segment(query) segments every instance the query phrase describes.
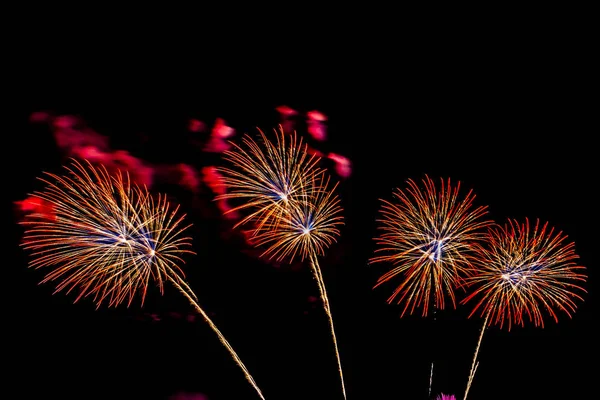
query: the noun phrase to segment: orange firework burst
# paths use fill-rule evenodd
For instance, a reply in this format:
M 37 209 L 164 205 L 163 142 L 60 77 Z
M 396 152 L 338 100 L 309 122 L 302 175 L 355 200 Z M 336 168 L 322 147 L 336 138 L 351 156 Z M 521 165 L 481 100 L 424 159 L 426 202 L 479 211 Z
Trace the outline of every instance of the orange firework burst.
M 427 315 L 431 298 L 434 297 L 436 308 L 443 309 L 445 305 L 445 293 L 449 296 L 455 308 L 456 304 L 454 290 L 457 288 L 473 263 L 475 254 L 475 243 L 482 239 L 480 229 L 492 223 L 481 218 L 487 213 L 487 207 L 472 207 L 475 196 L 471 190 L 465 196 L 460 196 L 460 182 L 455 186 L 451 185 L 450 179 L 445 183 L 442 178 L 439 190 L 429 177 L 425 176 L 422 187 L 413 180 L 407 180 L 408 188 L 403 191 L 399 189 L 394 193 L 396 202 L 383 201 L 379 230 L 384 231 L 376 240 L 378 247 L 376 252 L 385 254 L 371 258 L 370 262 L 389 262 L 395 267 L 380 277 L 375 288 L 400 275 L 402 280 L 388 300 L 391 304 L 395 299 L 398 304 L 404 303 L 402 317 L 409 309 L 411 314 L 419 307 L 423 307 L 423 316 Z
M 225 157 L 235 168 L 221 168 L 228 191 L 222 198 L 238 198 L 246 201 L 235 209 L 248 209 L 249 215 L 235 226 L 250 222 L 254 224 L 254 239 L 258 246 L 267 247 L 263 254 L 276 259 L 290 258 L 290 262 L 297 256 L 310 259 L 311 268 L 316 279 L 325 311 L 328 317 L 336 355 L 343 394 L 346 399 L 345 385 L 329 301 L 317 256 L 322 255 L 340 233 L 338 227 L 343 224 L 339 199 L 334 193 L 336 186 L 329 188 L 329 179 L 322 168 L 317 167 L 320 158 L 308 155 L 307 148 L 294 134 L 288 142 L 283 131 L 276 132 L 276 139 L 273 143 L 259 130 L 262 141 L 261 145 L 246 135 L 243 142 L 246 148 L 236 145 L 234 150 L 226 153 Z
M 506 324 L 510 331 L 512 324 L 524 325 L 525 316 L 536 326 L 544 327 L 543 308 L 558 323 L 557 311 L 561 310 L 571 317 L 576 309 L 576 300 L 584 300 L 577 292 L 586 292 L 579 284 L 586 281 L 586 275 L 580 272 L 586 268 L 577 264 L 578 257 L 574 249 L 574 242 L 566 243 L 567 237 L 560 232 L 555 233 L 554 228 L 549 228 L 548 223 L 541 225 L 538 219 L 532 229 L 528 219 L 523 223 L 509 219 L 505 225 L 488 229 L 486 246 L 480 246 L 478 265 L 473 274 L 466 279 L 465 283 L 472 288 L 472 293 L 461 302 L 464 303 L 479 298 L 470 316 L 474 315 L 479 310 L 481 315 L 485 317 L 476 348 L 464 398 L 466 400 L 478 366 L 477 357 L 487 324 L 498 325 L 502 328 Z
M 514 220 L 509 220 L 505 226 L 488 230 L 488 246 L 481 247 L 479 265 L 474 275 L 467 278 L 466 283 L 474 289 L 462 303 L 479 298 L 470 316 L 480 310 L 481 316 L 488 316 L 490 325 L 508 326 L 509 331 L 513 323 L 523 326 L 526 316 L 534 325 L 543 327 L 543 309 L 558 323 L 557 310 L 564 311 L 570 318 L 576 309 L 576 300 L 584 300 L 577 292 L 586 292 L 578 283 L 586 281 L 586 275 L 580 272 L 586 268 L 577 264 L 578 257 L 574 249 L 574 243 L 565 243 L 567 237 L 560 232 L 556 233 L 547 223 L 541 225 L 539 219 L 532 228 L 528 220 L 521 224 Z
M 116 306 L 126 301 L 130 305 L 136 293 L 140 293 L 143 303 L 150 280 L 154 281 L 162 293 L 165 281 L 171 282 L 190 302 L 203 317 L 243 371 L 247 379 L 263 400 L 263 395 L 246 368 L 226 339 L 197 302 L 197 297 L 183 279 L 183 273 L 177 264 L 183 262 L 182 255 L 191 252 L 191 238 L 182 234 L 190 225 L 183 225 L 184 216 L 178 216 L 178 207 L 171 209 L 165 196 L 159 196 L 156 201 L 146 189 L 130 183 L 129 178 L 119 173 L 111 175 L 105 167 L 95 167 L 88 162 L 84 165 L 74 160 L 74 166 L 67 169 L 68 173 L 62 176 L 46 173 L 53 181 L 42 179 L 49 186 L 35 196 L 50 204 L 53 214 L 51 219 L 41 214 L 30 214 L 23 223 L 25 230 L 23 247 L 32 251 L 31 268 L 52 268 L 42 282 L 59 281 L 56 292 L 63 290 L 80 290 L 76 300 L 92 295 L 98 307 L 106 300 L 109 306 Z
M 283 210 L 277 219 L 268 219 L 261 230 L 256 232 L 256 243 L 260 246 L 267 247 L 263 255 L 281 260 L 288 257 L 291 262 L 297 255 L 303 260 L 314 255 L 324 255 L 326 249 L 335 241 L 340 232 L 338 227 L 343 224 L 342 210 L 339 198 L 334 194 L 337 184 L 329 189 L 329 178 L 321 175 L 310 180 L 308 186 L 301 189 L 304 195 L 293 201 Z
M 220 168 L 216 169 L 223 175 L 223 183 L 227 189 L 227 193 L 220 195 L 217 199 L 235 199 L 244 202 L 228 211 L 251 210 L 250 214 L 241 220 L 235 227 L 251 221 L 256 223 L 258 229 L 269 220 L 276 221 L 291 200 L 305 195 L 303 189 L 307 187 L 307 181 L 323 173 L 322 169 L 317 167 L 320 158 L 308 154 L 306 144 L 294 134 L 286 135 L 282 129 L 275 131 L 276 140 L 272 143 L 259 128 L 260 142 L 245 134 L 241 145 L 233 143 L 234 149 L 224 152 L 224 159 L 232 164 L 232 168 Z
M 156 202 L 146 189 L 130 184 L 129 179 L 119 174 L 113 176 L 104 168 L 96 168 L 75 162 L 73 168 L 67 168 L 68 174 L 64 176 L 46 174 L 56 182 L 42 179 L 48 186 L 46 190 L 35 195 L 52 205 L 54 216 L 52 220 L 37 217 L 33 214 L 22 223 L 26 228 L 23 247 L 32 251 L 31 267 L 38 268 L 53 267 L 42 282 L 59 281 L 56 292 L 79 290 L 76 300 L 92 295 L 98 307 L 106 300 L 109 306 L 115 306 L 126 301 L 129 306 L 136 294 L 140 293 L 142 304 L 149 284 L 154 279 L 162 294 L 164 280 L 173 279 L 183 285 L 181 277 L 183 273 L 177 264 L 183 262 L 181 254 L 190 253 L 191 239 L 183 234 L 189 226 L 183 225 L 184 216 L 178 216 L 178 207 L 172 210 L 165 196 L 160 196 Z

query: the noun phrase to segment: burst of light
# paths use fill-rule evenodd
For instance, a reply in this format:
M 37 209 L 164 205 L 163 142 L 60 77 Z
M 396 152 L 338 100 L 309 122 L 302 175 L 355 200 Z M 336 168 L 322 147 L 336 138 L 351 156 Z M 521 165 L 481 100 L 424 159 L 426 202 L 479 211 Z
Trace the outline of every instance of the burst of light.
M 442 178 L 439 190 L 429 177 L 425 176 L 421 185 L 412 180 L 408 180 L 408 187 L 404 190 L 398 189 L 394 192 L 395 202 L 383 200 L 379 229 L 383 232 L 375 239 L 377 243 L 376 256 L 371 259 L 370 263 L 383 262 L 392 264 L 393 268 L 379 278 L 376 287 L 398 277 L 400 282 L 396 289 L 388 299 L 388 302 L 404 303 L 402 316 L 408 311 L 412 314 L 416 308 L 422 307 L 423 316 L 427 316 L 431 300 L 435 300 L 436 308 L 443 309 L 445 305 L 445 295 L 449 296 L 453 306 L 456 306 L 455 289 L 459 286 L 473 264 L 475 244 L 482 239 L 482 228 L 492 223 L 482 218 L 487 212 L 487 207 L 473 207 L 474 195 L 472 190 L 462 196 L 460 192 L 460 183 L 453 186 L 448 178 L 446 183 Z
M 288 258 L 291 262 L 297 255 L 303 260 L 313 255 L 323 255 L 328 247 L 335 242 L 340 233 L 339 226 L 343 224 L 342 210 L 339 199 L 335 193 L 336 185 L 329 188 L 329 178 L 322 175 L 312 181 L 305 189 L 305 194 L 292 203 L 277 219 L 270 219 L 265 222 L 262 229 L 256 232 L 255 238 L 258 245 L 266 249 L 263 254 L 278 260 Z
M 532 227 L 527 219 L 523 224 L 510 219 L 504 226 L 487 230 L 487 246 L 481 246 L 479 260 L 473 275 L 467 278 L 466 282 L 472 292 L 463 302 L 476 301 L 472 315 L 479 311 L 483 315 L 487 315 L 491 325 L 497 324 L 501 327 L 506 323 L 510 331 L 512 324 L 523 325 L 526 318 L 536 326 L 544 326 L 544 311 L 558 323 L 558 309 L 570 316 L 576 311 L 576 300 L 583 300 L 579 293 L 585 292 L 580 283 L 586 282 L 585 268 L 577 264 L 578 257 L 574 249 L 574 243 L 566 241 L 567 237 L 560 232 L 556 232 L 546 223 L 542 225 L 539 220 Z
M 259 129 L 260 140 L 255 140 L 247 134 L 243 137 L 242 144 L 232 143 L 234 149 L 224 152 L 224 158 L 231 166 L 218 168 L 219 172 L 223 175 L 223 184 L 228 191 L 224 194 L 220 195 L 216 198 L 241 202 L 233 208 L 228 212 L 243 211 L 249 211 L 248 215 L 241 220 L 236 226 L 252 221 L 259 228 L 270 219 L 275 220 L 285 211 L 289 202 L 305 195 L 305 188 L 310 180 L 324 173 L 323 169 L 318 167 L 319 158 L 308 154 L 306 144 L 295 134 L 287 135 L 281 130 L 275 130 L 275 140 L 271 140 Z
M 61 176 L 48 173 L 46 179 L 42 179 L 47 185 L 46 189 L 35 194 L 53 206 L 56 218 L 50 221 L 27 217 L 22 223 L 25 227 L 23 247 L 32 251 L 31 267 L 50 269 L 42 282 L 58 281 L 56 291 L 79 291 L 75 301 L 91 295 L 98 306 L 106 300 L 111 307 L 126 301 L 129 306 L 136 294 L 140 293 L 142 304 L 150 282 L 154 281 L 162 292 L 164 280 L 170 277 L 181 283 L 183 272 L 177 265 L 183 263 L 182 255 L 190 252 L 191 238 L 183 235 L 189 225 L 184 225 L 184 216 L 178 216 L 178 206 L 172 210 L 165 196 L 159 196 L 158 200 L 153 199 L 147 190 L 131 184 L 127 176 L 109 174 L 105 168 L 74 162 L 73 167 L 67 169 L 67 175 Z

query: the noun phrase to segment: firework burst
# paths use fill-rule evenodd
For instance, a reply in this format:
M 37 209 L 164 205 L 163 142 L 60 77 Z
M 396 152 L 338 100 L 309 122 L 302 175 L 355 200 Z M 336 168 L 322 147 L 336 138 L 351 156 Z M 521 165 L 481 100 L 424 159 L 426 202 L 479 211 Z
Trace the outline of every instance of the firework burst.
M 264 400 L 262 393 L 234 350 L 197 302 L 197 297 L 183 279 L 184 273 L 177 265 L 184 262 L 182 255 L 190 252 L 191 238 L 183 233 L 191 226 L 184 224 L 185 215 L 178 215 L 178 207 L 172 209 L 165 196 L 159 196 L 156 201 L 146 189 L 131 183 L 127 175 L 111 174 L 103 167 L 94 167 L 88 161 L 85 165 L 75 161 L 64 176 L 47 173 L 47 179 L 40 179 L 48 185 L 45 190 L 34 195 L 50 204 L 53 214 L 50 219 L 46 214 L 30 214 L 22 223 L 25 228 L 23 247 L 32 252 L 30 267 L 50 269 L 42 282 L 58 281 L 56 292 L 79 290 L 75 301 L 91 295 L 98 307 L 105 302 L 110 306 L 116 306 L 125 302 L 129 306 L 138 292 L 143 303 L 149 284 L 155 282 L 162 294 L 165 280 L 172 283 L 191 303 L 204 318 L 245 374 L 246 378 Z
M 233 143 L 234 148 L 224 152 L 224 158 L 232 167 L 222 167 L 217 169 L 223 176 L 223 184 L 228 192 L 218 196 L 217 199 L 238 201 L 242 203 L 232 208 L 229 212 L 244 210 L 251 212 L 239 222 L 236 227 L 251 221 L 256 224 L 259 230 L 265 223 L 277 221 L 292 200 L 306 195 L 304 189 L 308 186 L 308 181 L 324 173 L 323 169 L 318 167 L 319 158 L 308 154 L 306 145 L 296 134 L 286 135 L 280 127 L 279 131 L 275 130 L 275 140 L 271 141 L 259 128 L 260 139 L 258 141 L 245 134 L 241 145 Z
M 514 324 L 523 326 L 526 318 L 536 326 L 544 326 L 544 311 L 558 323 L 558 311 L 562 311 L 570 317 L 576 310 L 576 300 L 584 301 L 578 293 L 585 292 L 580 284 L 586 281 L 586 276 L 582 272 L 586 268 L 577 264 L 578 257 L 574 249 L 574 242 L 566 243 L 567 237 L 560 232 L 556 232 L 546 223 L 542 225 L 539 220 L 532 227 L 527 219 L 523 224 L 511 219 L 505 226 L 488 230 L 489 245 L 481 248 L 479 264 L 475 274 L 467 278 L 466 283 L 472 288 L 472 293 L 464 299 L 463 303 L 478 299 L 470 316 L 479 312 L 483 316 L 489 316 L 489 325 L 507 326 L 509 331 Z
M 329 178 L 322 175 L 308 181 L 308 186 L 302 186 L 303 196 L 289 203 L 287 207 L 280 212 L 279 219 L 268 219 L 261 229 L 255 235 L 257 245 L 266 248 L 263 255 L 280 260 L 287 258 L 291 261 L 298 256 L 303 260 L 314 255 L 320 256 L 325 254 L 326 249 L 335 242 L 340 233 L 339 226 L 343 224 L 342 210 L 339 199 L 335 193 L 337 186 L 329 187 Z
M 445 295 L 449 296 L 453 306 L 456 306 L 455 291 L 467 274 L 474 261 L 476 243 L 482 239 L 480 229 L 492 223 L 482 219 L 487 212 L 485 207 L 472 207 L 475 196 L 472 191 L 461 197 L 459 183 L 453 187 L 449 179 L 437 188 L 433 180 L 426 176 L 422 181 L 422 186 L 412 180 L 408 180 L 408 187 L 404 190 L 396 189 L 394 202 L 383 200 L 379 229 L 384 232 L 376 240 L 378 247 L 375 252 L 384 254 L 371 258 L 370 263 L 383 262 L 392 264 L 394 268 L 380 277 L 375 288 L 397 277 L 402 277 L 401 282 L 389 298 L 388 302 L 404 303 L 402 317 L 408 310 L 411 314 L 421 306 L 423 317 L 428 314 L 432 297 L 436 308 L 443 309 L 445 305 Z
M 480 246 L 478 267 L 465 281 L 472 293 L 461 302 L 477 301 L 470 316 L 478 313 L 485 318 L 478 341 L 464 398 L 466 400 L 470 388 L 478 365 L 477 358 L 484 332 L 488 325 L 507 326 L 509 331 L 513 324 L 523 326 L 526 318 L 536 326 L 544 327 L 544 310 L 557 323 L 559 310 L 571 318 L 576 309 L 576 301 L 584 301 L 579 293 L 585 292 L 581 285 L 587 278 L 583 272 L 586 268 L 578 264 L 573 242 L 567 242 L 567 237 L 561 232 L 557 232 L 546 223 L 542 225 L 538 219 L 533 227 L 527 218 L 524 223 L 509 219 L 505 225 L 488 229 L 486 246 Z
M 34 194 L 53 206 L 54 219 L 49 220 L 34 214 L 22 222 L 26 229 L 23 247 L 32 252 L 31 268 L 52 268 L 42 282 L 57 281 L 56 292 L 78 290 L 77 301 L 86 296 L 92 296 L 98 307 L 105 301 L 111 307 L 125 302 L 129 306 L 138 293 L 143 304 L 149 284 L 154 281 L 162 293 L 165 280 L 174 279 L 182 284 L 183 271 L 177 265 L 184 262 L 181 256 L 186 253 L 190 253 L 191 239 L 183 235 L 190 225 L 184 225 L 184 216 L 178 215 L 178 206 L 171 210 L 166 197 L 160 196 L 156 202 L 145 189 L 130 184 L 129 179 L 120 174 L 110 175 L 106 169 L 83 165 L 75 162 L 72 168 L 67 168 L 68 174 L 64 176 L 46 174 L 53 182 L 47 179 L 41 179 L 48 185 L 45 191 Z
M 330 182 L 323 169 L 318 167 L 319 157 L 308 156 L 307 147 L 293 135 L 288 141 L 281 129 L 276 135 L 276 139 L 272 142 L 259 130 L 263 142 L 259 143 L 246 136 L 242 146 L 235 146 L 234 150 L 225 154 L 225 158 L 236 168 L 221 168 L 220 172 L 224 175 L 228 193 L 221 197 L 242 199 L 246 202 L 235 209 L 248 209 L 249 215 L 236 226 L 246 223 L 253 223 L 253 238 L 256 245 L 266 249 L 262 255 L 280 260 L 287 258 L 291 261 L 298 256 L 303 260 L 308 259 L 317 282 L 324 309 L 327 315 L 336 355 L 343 394 L 346 399 L 346 393 L 341 363 L 328 296 L 317 257 L 324 254 L 326 249 L 334 242 L 339 234 L 339 226 L 343 224 L 342 211 L 339 199 L 334 193 L 337 185 L 330 187 Z

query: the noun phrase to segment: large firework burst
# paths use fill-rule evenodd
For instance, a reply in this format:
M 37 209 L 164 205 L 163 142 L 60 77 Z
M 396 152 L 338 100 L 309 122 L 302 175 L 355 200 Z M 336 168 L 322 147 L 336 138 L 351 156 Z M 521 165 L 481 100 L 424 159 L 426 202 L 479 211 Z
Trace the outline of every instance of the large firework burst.
M 443 309 L 445 305 L 445 295 L 449 296 L 453 306 L 456 306 L 455 289 L 459 286 L 474 262 L 476 243 L 482 239 L 481 228 L 492 223 L 482 218 L 487 212 L 485 206 L 473 207 L 475 196 L 471 190 L 463 196 L 460 192 L 460 183 L 453 186 L 449 178 L 446 182 L 442 179 L 438 189 L 433 180 L 426 176 L 420 184 L 412 180 L 408 180 L 408 187 L 404 190 L 398 189 L 394 192 L 395 202 L 383 200 L 379 229 L 384 232 L 375 239 L 378 246 L 375 253 L 383 253 L 372 258 L 370 263 L 385 262 L 395 266 L 380 277 L 375 288 L 397 277 L 401 278 L 400 282 L 387 302 L 404 303 L 402 317 L 408 310 L 411 314 L 421 306 L 423 316 L 427 316 L 430 306 L 430 300 L 434 300 L 436 308 Z
M 75 162 L 66 175 L 62 176 L 48 173 L 46 178 L 47 188 L 34 194 L 53 206 L 54 217 L 50 220 L 34 214 L 26 218 L 22 223 L 26 228 L 23 247 L 32 251 L 31 268 L 52 268 L 43 281 L 58 281 L 57 290 L 78 291 L 75 301 L 87 296 L 92 296 L 98 307 L 105 301 L 112 307 L 124 302 L 130 305 L 137 293 L 143 303 L 149 284 L 155 282 L 162 293 L 165 280 L 173 279 L 184 286 L 183 273 L 178 264 L 183 263 L 182 255 L 191 252 L 191 238 L 183 235 L 189 226 L 184 224 L 184 215 L 178 215 L 178 207 L 171 208 L 165 196 L 159 196 L 156 201 L 145 188 L 130 184 L 128 177 L 120 174 L 112 175 L 104 168 Z

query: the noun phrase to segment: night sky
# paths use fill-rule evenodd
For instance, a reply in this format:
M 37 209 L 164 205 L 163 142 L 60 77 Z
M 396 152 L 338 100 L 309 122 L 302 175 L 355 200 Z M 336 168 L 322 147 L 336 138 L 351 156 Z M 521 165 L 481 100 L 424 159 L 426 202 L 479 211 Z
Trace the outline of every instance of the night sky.
M 61 160 L 48 127 L 29 123 L 29 115 L 37 110 L 80 116 L 93 130 L 110 137 L 113 146 L 155 163 L 187 162 L 205 156 L 186 147 L 187 123 L 192 117 L 210 124 L 221 117 L 240 134 L 274 129 L 280 121 L 274 107 L 284 104 L 304 113 L 316 109 L 328 116 L 328 149 L 351 159 L 354 173 L 339 186 L 346 223 L 339 240 L 321 261 L 338 338 L 349 400 L 427 399 L 430 364 L 434 360 L 433 395 L 444 393 L 462 397 L 482 320 L 468 317 L 469 305 L 437 312 L 435 320 L 414 315 L 400 318 L 401 307 L 385 303 L 394 285 L 372 289 L 378 277 L 388 269 L 382 264 L 366 265 L 373 252 L 380 198 L 390 199 L 393 187 L 404 187 L 408 178 L 450 178 L 475 191 L 477 205 L 489 205 L 490 217 L 501 223 L 507 218 L 538 218 L 567 233 L 588 273 L 587 293 L 572 320 L 562 313 L 558 324 L 546 317 L 546 328 L 488 329 L 483 340 L 479 367 L 469 399 L 580 399 L 592 394 L 597 345 L 594 324 L 597 257 L 596 137 L 584 122 L 591 109 L 576 92 L 581 82 L 561 76 L 559 68 L 508 66 L 437 74 L 435 67 L 400 76 L 389 70 L 362 75 L 356 71 L 344 78 L 329 71 L 316 74 L 316 79 L 297 79 L 282 73 L 268 85 L 256 77 L 214 78 L 206 73 L 161 76 L 156 70 L 148 81 L 136 70 L 85 73 L 72 70 L 37 75 L 25 82 L 12 139 L 9 199 L 17 202 L 39 186 L 35 179 L 45 170 L 60 171 Z M 11 297 L 5 305 L 5 340 L 6 390 L 23 398 L 165 399 L 179 391 L 203 393 L 211 400 L 249 400 L 258 398 L 208 326 L 199 319 L 187 321 L 194 311 L 175 290 L 150 294 L 144 307 L 99 308 L 87 299 L 73 305 L 74 295 L 54 294 L 52 284 L 38 285 L 43 273 L 26 268 L 28 255 L 18 247 L 20 232 L 14 212 L 5 286 Z M 189 282 L 204 307 L 244 361 L 268 400 L 342 399 L 326 317 L 317 300 L 318 291 L 307 264 L 276 267 L 255 259 L 231 238 L 223 238 L 223 224 L 193 206 L 185 195 L 172 189 L 193 224 L 194 249 L 199 255 L 189 257 L 184 268 Z

